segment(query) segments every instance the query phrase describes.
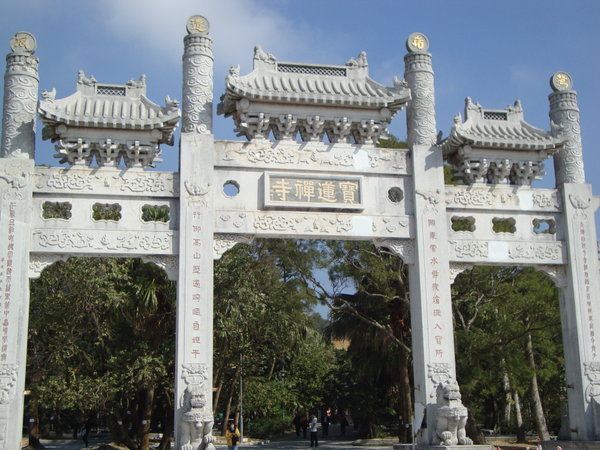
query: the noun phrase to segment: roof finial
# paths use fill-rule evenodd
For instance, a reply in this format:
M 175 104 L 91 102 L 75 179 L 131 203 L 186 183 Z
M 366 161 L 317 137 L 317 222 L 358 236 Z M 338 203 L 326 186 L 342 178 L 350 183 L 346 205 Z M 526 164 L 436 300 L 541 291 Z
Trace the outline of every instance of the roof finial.
M 406 46 L 407 50 L 411 53 L 420 52 L 427 52 L 429 48 L 429 40 L 425 35 L 421 33 L 416 32 L 411 34 L 408 38 L 406 42 Z
M 186 27 L 188 34 L 201 34 L 205 35 L 208 34 L 209 28 L 209 24 L 208 20 L 204 17 L 200 15 L 194 15 L 189 18 L 187 22 Z
M 551 89 L 555 92 L 560 91 L 564 91 L 572 89 L 573 82 L 571 77 L 568 73 L 564 72 L 557 72 L 551 77 L 550 82 Z
M 10 46 L 13 53 L 18 54 L 33 54 L 37 47 L 37 43 L 35 37 L 31 34 L 24 31 L 20 31 L 13 36 L 10 41 Z

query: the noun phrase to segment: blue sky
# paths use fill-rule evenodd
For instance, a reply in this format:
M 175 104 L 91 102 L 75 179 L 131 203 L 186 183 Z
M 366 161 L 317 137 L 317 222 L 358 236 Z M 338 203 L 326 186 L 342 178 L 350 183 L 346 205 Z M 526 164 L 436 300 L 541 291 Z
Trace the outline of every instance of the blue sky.
M 230 66 L 240 64 L 242 74 L 250 72 L 254 45 L 259 44 L 279 60 L 336 64 L 343 64 L 363 50 L 367 52 L 371 77 L 389 86 L 394 75 L 402 77 L 405 38 L 416 30 L 429 36 L 436 78 L 437 127 L 447 136 L 454 115 L 463 109 L 465 96 L 469 96 L 487 108 L 503 108 L 521 98 L 527 121 L 540 128 L 549 129 L 548 110 L 549 78 L 555 71 L 564 70 L 572 75 L 581 110 L 586 179 L 595 185 L 595 194 L 600 193 L 599 151 L 595 148 L 600 140 L 600 52 L 600 2 L 576 0 L 463 0 L 416 1 L 396 0 L 194 0 L 171 1 L 127 0 L 74 1 L 70 0 L 19 0 L 0 3 L 0 46 L 7 54 L 9 38 L 17 31 L 29 31 L 37 37 L 40 62 L 40 90 L 56 88 L 59 99 L 74 92 L 77 72 L 80 68 L 101 82 L 120 84 L 143 73 L 147 75 L 149 98 L 162 105 L 166 95 L 181 99 L 181 52 L 186 19 L 193 14 L 204 14 L 211 23 L 215 60 L 215 104 L 223 90 L 225 74 Z M 219 117 L 215 121 L 215 134 L 218 139 L 234 139 L 232 120 Z M 36 154 L 39 163 L 54 163 L 52 145 L 41 141 Z M 176 170 L 176 147 L 163 150 L 164 163 L 158 169 Z M 401 138 L 406 137 L 404 113 L 395 118 L 389 130 Z M 550 166 L 543 186 L 553 187 L 553 174 Z

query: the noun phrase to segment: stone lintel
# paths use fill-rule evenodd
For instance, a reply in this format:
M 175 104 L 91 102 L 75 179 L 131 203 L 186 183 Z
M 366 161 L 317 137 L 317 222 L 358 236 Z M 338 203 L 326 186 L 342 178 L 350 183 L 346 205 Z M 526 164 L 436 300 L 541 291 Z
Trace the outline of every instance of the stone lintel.
M 249 234 L 264 238 L 269 237 L 287 237 L 291 235 L 295 238 L 313 238 L 317 236 L 321 238 L 350 240 L 355 239 L 363 239 L 390 238 L 409 239 L 412 235 L 412 219 L 408 216 L 386 216 L 351 214 L 341 214 L 321 212 L 293 211 L 250 211 L 216 210 L 215 215 L 215 233 Z
M 38 253 L 69 253 L 90 256 L 96 255 L 113 256 L 123 256 L 134 257 L 144 255 L 172 255 L 177 254 L 178 246 L 178 232 L 173 230 L 163 231 L 117 230 L 69 229 L 45 229 L 32 229 L 31 234 L 31 251 Z
M 394 149 L 378 148 L 372 145 L 360 145 L 344 143 L 305 142 L 301 143 L 290 140 L 270 141 L 265 139 L 248 142 L 232 141 L 219 141 L 215 142 L 216 154 L 216 165 L 222 167 L 255 168 L 295 168 L 300 167 L 304 170 L 309 170 L 333 172 L 388 173 L 396 175 L 405 175 L 409 174 L 408 161 L 409 149 Z
M 488 185 L 481 184 L 469 186 L 445 186 L 447 210 L 462 209 L 504 211 L 559 212 L 561 203 L 557 189 L 547 189 L 533 188 L 526 186 Z
M 140 169 L 128 169 L 125 173 L 121 170 L 107 167 L 102 169 L 86 167 L 74 167 L 70 168 L 35 166 L 35 173 L 34 194 L 69 194 L 69 196 L 84 194 L 88 197 L 111 196 L 132 196 L 141 197 L 146 196 L 154 198 L 161 197 L 179 197 L 179 174 L 175 172 L 147 171 Z
M 451 237 L 448 242 L 449 262 L 513 265 L 534 264 L 558 265 L 567 264 L 566 248 L 563 241 L 530 241 L 516 240 L 512 241 L 495 239 L 491 240 L 457 239 Z

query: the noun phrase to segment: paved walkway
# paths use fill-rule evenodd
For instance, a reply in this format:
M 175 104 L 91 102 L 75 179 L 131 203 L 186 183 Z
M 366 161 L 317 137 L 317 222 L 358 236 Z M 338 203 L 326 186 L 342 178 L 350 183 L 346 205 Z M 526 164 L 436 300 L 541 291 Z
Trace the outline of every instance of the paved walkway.
M 392 450 L 392 443 L 381 443 L 381 445 L 373 443 L 367 446 L 353 446 L 352 444 L 357 437 L 350 433 L 346 436 L 340 436 L 339 430 L 334 430 L 329 437 L 323 438 L 319 431 L 319 450 L 333 450 L 352 449 L 357 450 L 361 449 L 368 450 Z M 281 449 L 292 450 L 305 449 L 309 448 L 310 443 L 309 439 L 298 438 L 293 434 L 275 440 L 258 443 L 244 443 L 239 446 L 239 450 L 258 450 Z M 86 448 L 81 440 L 76 440 L 65 439 L 61 440 L 41 440 L 46 449 L 59 449 L 78 450 Z M 106 435 L 97 436 L 91 433 L 89 441 L 89 449 L 97 448 L 100 444 L 108 442 L 110 438 Z M 217 444 L 216 450 L 227 450 L 227 445 Z

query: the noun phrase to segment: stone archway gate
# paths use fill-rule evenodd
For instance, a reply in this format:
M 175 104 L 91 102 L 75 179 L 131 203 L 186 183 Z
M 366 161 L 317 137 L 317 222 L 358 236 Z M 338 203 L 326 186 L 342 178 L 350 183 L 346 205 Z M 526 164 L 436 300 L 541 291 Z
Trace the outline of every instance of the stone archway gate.
M 21 439 L 30 281 L 54 261 L 80 255 L 137 257 L 156 263 L 177 281 L 176 420 L 177 448 L 205 448 L 198 440 L 212 429 L 212 320 L 213 260 L 237 243 L 260 237 L 360 239 L 393 249 L 409 266 L 413 336 L 416 431 L 427 409 L 427 427 L 420 432 L 422 445 L 435 443 L 436 387 L 455 380 L 455 368 L 450 285 L 456 274 L 476 264 L 532 265 L 548 273 L 559 287 L 568 392 L 570 432 L 574 442 L 600 439 L 600 427 L 595 405 L 600 385 L 600 366 L 595 339 L 600 322 L 597 294 L 600 290 L 594 212 L 599 203 L 584 180 L 577 100 L 568 74 L 558 73 L 552 78 L 550 100 L 551 132 L 526 124 L 519 102 L 505 110 L 487 110 L 467 99 L 464 120 L 457 115 L 447 140 L 436 139 L 434 80 L 427 38 L 416 32 L 408 38 L 404 78 L 386 87 L 369 78 L 365 52 L 341 66 L 286 63 L 256 47 L 253 72 L 241 77 L 238 68 L 231 68 L 218 112 L 234 119 L 236 131 L 248 141 L 218 141 L 212 136 L 213 60 L 208 21 L 200 15 L 189 18 L 184 41 L 182 119 L 179 172 L 146 171 L 158 157 L 160 144 L 171 144 L 180 113 L 177 101 L 167 98 L 165 107 L 147 99 L 145 77 L 119 85 L 106 85 L 79 72 L 76 93 L 58 100 L 55 91 L 44 91 L 38 102 L 38 76 L 35 37 L 23 31 L 14 35 L 7 60 L 0 167 L 0 293 L 1 298 L 0 397 L 0 448 L 17 449 Z M 397 111 L 407 108 L 408 149 L 381 149 L 374 146 Z M 34 120 L 38 113 L 44 125 L 43 137 L 56 143 L 57 155 L 67 168 L 35 166 Z M 555 160 L 557 189 L 534 189 L 529 184 L 541 174 L 543 160 L 552 154 Z M 466 185 L 444 185 L 443 162 L 448 161 Z M 167 209 L 169 221 L 146 220 L 145 209 Z M 103 220 L 105 209 L 120 214 L 120 220 Z M 512 232 L 494 233 L 497 221 L 507 225 Z M 468 226 L 454 232 L 456 220 Z M 47 215 L 44 211 L 53 208 L 60 213 Z

